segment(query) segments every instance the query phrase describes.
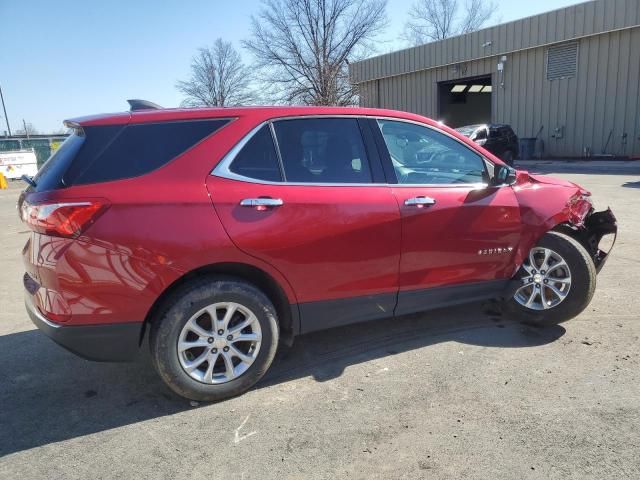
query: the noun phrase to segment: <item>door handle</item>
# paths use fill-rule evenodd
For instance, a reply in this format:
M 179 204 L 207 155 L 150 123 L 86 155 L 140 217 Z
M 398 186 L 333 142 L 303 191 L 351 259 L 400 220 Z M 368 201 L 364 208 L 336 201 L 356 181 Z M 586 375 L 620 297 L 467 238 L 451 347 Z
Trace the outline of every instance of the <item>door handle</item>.
M 240 201 L 240 206 L 247 207 L 252 207 L 258 210 L 266 210 L 267 208 L 276 207 L 280 206 L 284 204 L 283 200 L 278 198 L 247 198 Z
M 404 203 L 407 206 L 414 206 L 420 208 L 433 205 L 437 202 L 433 198 L 421 196 L 410 198 L 405 200 Z

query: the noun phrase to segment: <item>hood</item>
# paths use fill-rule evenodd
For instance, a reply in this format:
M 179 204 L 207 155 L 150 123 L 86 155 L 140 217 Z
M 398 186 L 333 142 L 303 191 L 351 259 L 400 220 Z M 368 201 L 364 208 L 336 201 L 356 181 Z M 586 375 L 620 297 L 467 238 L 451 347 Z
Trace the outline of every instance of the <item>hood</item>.
M 520 173 L 527 177 L 530 182 L 551 185 L 560 186 L 570 188 L 575 188 L 579 189 L 582 194 L 586 195 L 590 195 L 590 192 L 585 189 L 581 186 L 573 182 L 562 179 L 557 177 L 541 174 L 532 174 L 526 171 L 520 171 Z

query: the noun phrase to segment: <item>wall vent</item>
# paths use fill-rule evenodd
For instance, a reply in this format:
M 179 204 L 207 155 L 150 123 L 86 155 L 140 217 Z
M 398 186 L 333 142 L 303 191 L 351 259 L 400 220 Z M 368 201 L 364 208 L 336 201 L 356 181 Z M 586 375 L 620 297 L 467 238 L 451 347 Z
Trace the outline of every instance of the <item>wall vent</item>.
M 547 80 L 555 80 L 573 77 L 576 75 L 577 69 L 578 47 L 578 42 L 569 42 L 547 48 Z

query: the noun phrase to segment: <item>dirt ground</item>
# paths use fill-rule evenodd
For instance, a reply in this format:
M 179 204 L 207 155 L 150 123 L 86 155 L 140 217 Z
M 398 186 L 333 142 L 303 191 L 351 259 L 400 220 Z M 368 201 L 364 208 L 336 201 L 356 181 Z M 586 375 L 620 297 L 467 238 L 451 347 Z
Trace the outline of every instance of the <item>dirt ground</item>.
M 105 364 L 88 362 L 68 353 L 34 329 L 23 308 L 21 249 L 27 236 L 15 213 L 18 184 L 0 193 L 0 478 L 55 478 L 318 479 L 322 478 L 389 479 L 640 479 L 640 214 L 640 163 L 596 168 L 577 163 L 559 165 L 529 163 L 526 168 L 537 171 L 560 171 L 559 176 L 578 182 L 592 191 L 599 210 L 610 204 L 619 221 L 619 238 L 610 260 L 598 277 L 597 292 L 586 312 L 562 326 L 539 329 L 518 324 L 494 314 L 488 304 L 478 304 L 336 329 L 299 338 L 292 349 L 281 352 L 267 376 L 250 393 L 222 403 L 196 405 L 172 395 L 152 370 L 147 356 L 132 364 Z

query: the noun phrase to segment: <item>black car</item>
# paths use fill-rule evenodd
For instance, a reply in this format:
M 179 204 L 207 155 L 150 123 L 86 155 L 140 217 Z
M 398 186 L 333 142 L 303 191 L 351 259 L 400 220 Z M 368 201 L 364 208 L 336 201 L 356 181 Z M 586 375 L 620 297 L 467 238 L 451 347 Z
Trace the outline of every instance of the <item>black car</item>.
M 519 149 L 518 137 L 509 125 L 501 124 L 477 124 L 457 128 L 456 130 L 469 138 L 501 159 L 510 166 L 513 166 L 514 161 L 517 157 Z

